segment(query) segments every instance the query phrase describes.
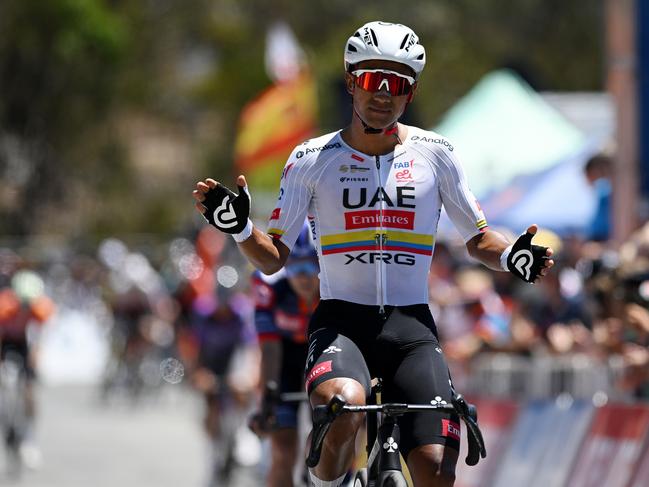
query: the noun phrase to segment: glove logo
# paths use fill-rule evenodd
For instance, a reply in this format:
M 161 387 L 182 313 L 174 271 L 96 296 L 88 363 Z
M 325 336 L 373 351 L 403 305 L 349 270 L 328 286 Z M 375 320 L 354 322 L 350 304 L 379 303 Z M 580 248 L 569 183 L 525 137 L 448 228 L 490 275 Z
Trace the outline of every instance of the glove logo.
M 213 215 L 214 219 L 218 222 L 221 227 L 226 228 L 230 228 L 238 224 L 237 216 L 229 201 L 230 196 L 226 195 L 223 199 L 221 204 L 214 210 Z
M 519 250 L 511 257 L 511 261 L 514 268 L 529 281 L 533 262 L 533 256 L 531 251 L 526 249 Z

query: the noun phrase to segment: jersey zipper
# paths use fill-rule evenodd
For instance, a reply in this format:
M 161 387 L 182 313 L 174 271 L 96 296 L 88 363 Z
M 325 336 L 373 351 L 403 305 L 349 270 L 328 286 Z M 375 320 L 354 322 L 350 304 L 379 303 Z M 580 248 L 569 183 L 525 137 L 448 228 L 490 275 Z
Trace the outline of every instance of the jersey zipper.
M 383 257 L 384 245 L 387 240 L 387 235 L 383 227 L 384 205 L 384 200 L 383 196 L 384 192 L 382 185 L 380 163 L 380 156 L 376 155 L 375 159 L 377 171 L 379 202 L 379 218 L 378 231 L 375 235 L 375 239 L 379 250 L 379 255 L 377 273 L 377 294 L 379 305 L 379 313 L 384 316 L 385 314 L 385 301 L 386 303 L 385 292 L 386 288 L 385 283 L 386 278 Z

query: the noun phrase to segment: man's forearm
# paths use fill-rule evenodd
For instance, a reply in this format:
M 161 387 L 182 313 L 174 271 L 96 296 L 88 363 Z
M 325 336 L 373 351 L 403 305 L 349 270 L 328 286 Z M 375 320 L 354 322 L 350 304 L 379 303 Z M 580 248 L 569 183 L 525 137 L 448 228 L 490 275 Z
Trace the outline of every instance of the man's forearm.
M 478 235 L 472 239 L 466 244 L 469 254 L 474 258 L 478 260 L 488 267 L 495 270 L 503 270 L 500 262 L 500 258 L 504 250 L 511 244 L 504 235 L 492 230 L 488 230 Z
M 255 267 L 265 274 L 272 274 L 278 271 L 283 267 L 289 252 L 288 248 L 280 242 L 276 242 L 267 234 L 253 226 L 251 237 L 237 244 L 241 251 L 250 262 Z

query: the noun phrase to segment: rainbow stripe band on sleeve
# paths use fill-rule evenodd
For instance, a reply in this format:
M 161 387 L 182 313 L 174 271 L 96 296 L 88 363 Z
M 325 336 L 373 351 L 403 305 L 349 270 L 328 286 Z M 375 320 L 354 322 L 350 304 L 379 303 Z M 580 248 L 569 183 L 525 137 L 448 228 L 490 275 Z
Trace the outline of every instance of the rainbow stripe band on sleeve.
M 434 239 L 432 235 L 408 233 L 404 232 L 372 230 L 366 230 L 357 232 L 350 232 L 339 234 L 325 235 L 321 237 L 322 253 L 324 255 L 354 251 L 373 250 L 377 250 L 378 246 L 376 238 L 377 233 L 387 236 L 383 245 L 383 250 L 388 251 L 396 251 L 407 252 L 425 255 L 432 255 Z
M 271 236 L 272 238 L 276 240 L 282 237 L 285 232 L 282 230 L 275 228 L 271 228 L 267 230 L 267 234 Z
M 488 226 L 486 219 L 481 219 L 476 222 L 476 226 L 480 231 Z

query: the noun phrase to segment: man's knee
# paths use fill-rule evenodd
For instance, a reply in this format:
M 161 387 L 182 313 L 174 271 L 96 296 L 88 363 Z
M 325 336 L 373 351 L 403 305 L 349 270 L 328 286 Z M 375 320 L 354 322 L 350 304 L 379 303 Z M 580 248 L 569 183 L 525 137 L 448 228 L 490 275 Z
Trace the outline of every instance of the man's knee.
M 435 481 L 427 483 L 422 482 L 421 485 L 433 485 L 443 487 L 452 487 L 455 481 L 455 467 L 457 462 L 458 454 L 457 450 L 441 445 L 427 445 L 416 448 L 409 453 L 407 460 L 408 466 L 411 473 L 417 484 L 417 479 L 429 479 Z
M 312 406 L 327 404 L 335 395 L 340 395 L 344 397 L 347 403 L 357 405 L 365 405 L 366 393 L 364 388 L 360 383 L 353 379 L 345 378 L 336 378 L 324 382 L 316 387 L 310 396 Z M 335 444 L 346 439 L 353 440 L 355 437 L 355 433 L 362 424 L 364 420 L 364 416 L 360 414 L 344 414 L 336 419 L 327 435 L 326 442 L 330 437 Z

